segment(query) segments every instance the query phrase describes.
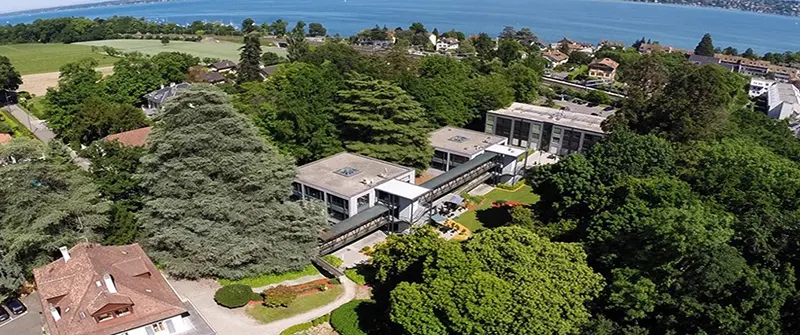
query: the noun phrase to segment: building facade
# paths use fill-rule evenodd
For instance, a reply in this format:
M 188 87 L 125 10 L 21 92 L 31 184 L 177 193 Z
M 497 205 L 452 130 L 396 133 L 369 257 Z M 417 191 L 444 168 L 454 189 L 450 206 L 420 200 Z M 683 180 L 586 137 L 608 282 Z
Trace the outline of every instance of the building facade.
M 561 156 L 588 150 L 605 135 L 600 125 L 605 118 L 597 116 L 588 115 L 545 107 L 519 103 L 514 103 L 508 108 L 488 112 L 485 129 L 486 133 L 506 138 L 511 146 L 537 150 Z
M 432 168 L 443 171 L 448 171 L 473 159 L 484 152 L 488 148 L 496 144 L 505 145 L 508 140 L 502 137 L 489 135 L 480 132 L 447 126 L 430 133 L 429 137 L 434 150 L 434 155 L 431 164 Z
M 591 77 L 598 78 L 609 81 L 614 81 L 619 64 L 615 61 L 609 58 L 605 58 L 596 60 L 589 64 L 589 76 Z
M 768 92 L 769 88 L 776 83 L 776 81 L 767 79 L 755 78 L 751 78 L 750 82 L 749 87 L 748 93 L 750 97 L 758 97 Z

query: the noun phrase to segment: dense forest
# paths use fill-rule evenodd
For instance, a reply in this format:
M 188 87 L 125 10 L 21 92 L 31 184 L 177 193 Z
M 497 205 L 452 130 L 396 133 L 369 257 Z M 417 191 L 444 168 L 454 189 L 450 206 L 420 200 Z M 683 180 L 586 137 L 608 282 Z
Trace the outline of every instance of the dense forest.
M 212 277 L 234 278 L 301 268 L 312 255 L 317 234 L 327 225 L 321 204 L 289 201 L 295 166 L 346 150 L 424 170 L 433 155 L 427 132 L 443 125 L 479 128 L 486 111 L 510 105 L 513 101 L 548 104 L 556 93 L 539 83 L 545 67 L 537 49 L 524 42 L 530 30 L 503 31 L 497 44 L 488 33 L 469 39 L 476 54 L 463 60 L 442 56 L 411 57 L 405 47 L 429 33 L 420 23 L 403 30 L 399 46 L 382 54 L 361 54 L 343 41 L 331 41 L 319 46 L 308 46 L 306 25 L 300 23 L 287 32 L 289 58 L 265 81 L 256 73 L 264 59 L 256 35 L 245 37 L 236 81 L 215 87 L 199 83 L 170 102 L 150 121 L 137 108 L 141 94 L 172 80 L 186 79 L 197 58 L 172 52 L 150 57 L 135 53 L 122 55 L 112 76 L 103 78 L 88 60 L 64 66 L 59 87 L 47 93 L 45 116 L 60 138 L 49 146 L 20 138 L 0 147 L 0 293 L 14 292 L 34 267 L 54 258 L 55 247 L 86 239 L 110 244 L 141 243 L 168 274 L 185 278 Z M 392 236 L 372 253 L 372 262 L 363 268 L 373 289 L 374 301 L 358 311 L 368 334 L 798 334 L 800 303 L 795 270 L 800 264 L 800 165 L 800 145 L 782 121 L 771 120 L 748 102 L 745 78 L 713 65 L 696 66 L 670 54 L 635 55 L 627 50 L 600 50 L 625 64 L 621 77 L 627 88 L 622 108 L 602 125 L 608 134 L 593 149 L 529 171 L 525 180 L 542 199 L 531 207 L 514 207 L 506 225 L 479 231 L 465 242 L 445 241 L 428 229 Z M 147 148 L 126 147 L 100 139 L 111 133 L 145 125 L 153 125 Z M 93 162 L 88 173 L 73 166 L 62 144 L 69 144 Z M 385 30 L 377 28 L 362 33 L 379 35 Z

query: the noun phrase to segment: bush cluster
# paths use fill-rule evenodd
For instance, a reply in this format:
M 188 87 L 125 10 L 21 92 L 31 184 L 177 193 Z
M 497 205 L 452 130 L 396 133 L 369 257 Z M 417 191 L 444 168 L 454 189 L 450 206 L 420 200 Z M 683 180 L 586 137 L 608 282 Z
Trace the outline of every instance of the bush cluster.
M 314 327 L 324 323 L 330 322 L 330 314 L 326 314 L 318 318 L 312 320 L 311 323 Z
M 327 255 L 322 257 L 324 260 L 333 266 L 337 268 L 339 268 L 344 262 L 343 260 L 333 255 Z
M 515 190 L 524 184 L 524 181 L 520 181 L 512 185 L 505 184 L 501 183 L 496 185 L 497 188 L 507 190 Z
M 273 287 L 263 291 L 264 301 L 264 306 L 269 307 L 287 307 L 295 300 L 297 296 L 297 292 L 293 289 L 283 285 Z
M 294 335 L 298 333 L 303 332 L 313 327 L 312 323 L 310 322 L 305 322 L 307 323 L 303 323 L 292 326 L 281 332 L 280 335 Z
M 331 313 L 330 322 L 333 328 L 341 335 L 367 335 L 359 326 L 359 317 L 357 311 L 358 307 L 363 303 L 368 303 L 368 300 L 355 300 L 347 303 L 336 309 Z
M 255 297 L 259 295 L 251 290 L 250 286 L 239 284 L 234 284 L 232 285 L 224 286 L 216 291 L 215 296 L 215 301 L 220 305 L 230 308 L 237 308 L 245 305 Z

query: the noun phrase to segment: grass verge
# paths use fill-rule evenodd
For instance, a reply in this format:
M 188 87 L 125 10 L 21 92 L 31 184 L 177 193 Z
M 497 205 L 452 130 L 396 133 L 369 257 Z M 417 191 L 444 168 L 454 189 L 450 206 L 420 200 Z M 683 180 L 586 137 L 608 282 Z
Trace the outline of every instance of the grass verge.
M 325 291 L 302 296 L 299 297 L 295 300 L 286 308 L 268 308 L 259 304 L 246 307 L 246 312 L 252 317 L 262 323 L 268 323 L 287 318 L 310 311 L 316 308 L 324 306 L 336 300 L 345 291 L 342 285 L 336 285 Z
M 256 288 L 278 283 L 289 280 L 297 279 L 303 277 L 317 275 L 321 273 L 312 265 L 310 264 L 300 271 L 293 271 L 274 274 L 266 274 L 254 277 L 246 277 L 238 280 L 218 279 L 218 281 L 221 285 L 225 286 L 233 284 L 244 284 Z

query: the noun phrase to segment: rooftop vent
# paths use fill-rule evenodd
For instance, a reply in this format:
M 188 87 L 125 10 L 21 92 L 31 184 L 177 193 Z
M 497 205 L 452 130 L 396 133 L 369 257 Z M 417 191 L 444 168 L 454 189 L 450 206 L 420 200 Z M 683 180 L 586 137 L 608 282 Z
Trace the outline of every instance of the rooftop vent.
M 449 141 L 452 141 L 458 143 L 462 143 L 468 140 L 468 138 L 463 136 L 457 135 L 459 136 L 456 136 L 449 138 Z
M 350 167 L 346 167 L 334 172 L 337 174 L 347 177 L 351 177 L 360 173 L 361 171 L 357 169 Z

